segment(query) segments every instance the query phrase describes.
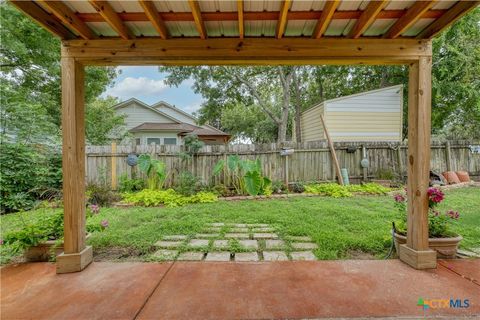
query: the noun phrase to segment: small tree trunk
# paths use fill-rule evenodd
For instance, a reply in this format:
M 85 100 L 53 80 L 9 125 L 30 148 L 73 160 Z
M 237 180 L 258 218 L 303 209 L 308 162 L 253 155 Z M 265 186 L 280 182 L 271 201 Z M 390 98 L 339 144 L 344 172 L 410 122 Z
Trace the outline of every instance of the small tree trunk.
M 294 69 L 293 72 L 293 80 L 295 95 L 296 102 L 295 103 L 295 130 L 296 142 L 300 142 L 302 141 L 301 132 L 301 105 L 300 90 L 298 78 L 296 74 L 296 69 Z

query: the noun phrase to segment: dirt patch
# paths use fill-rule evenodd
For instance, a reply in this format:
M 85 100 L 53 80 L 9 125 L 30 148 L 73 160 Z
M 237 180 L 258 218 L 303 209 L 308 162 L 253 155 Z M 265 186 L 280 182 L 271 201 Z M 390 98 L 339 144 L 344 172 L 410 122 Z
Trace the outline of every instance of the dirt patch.
M 143 256 L 141 252 L 137 249 L 132 248 L 116 247 L 109 247 L 105 248 L 94 248 L 94 255 L 93 259 L 95 262 L 108 261 L 143 261 Z
M 346 255 L 347 257 L 347 259 L 360 260 L 376 260 L 377 258 L 373 255 L 370 253 L 365 252 L 358 250 L 349 250 Z

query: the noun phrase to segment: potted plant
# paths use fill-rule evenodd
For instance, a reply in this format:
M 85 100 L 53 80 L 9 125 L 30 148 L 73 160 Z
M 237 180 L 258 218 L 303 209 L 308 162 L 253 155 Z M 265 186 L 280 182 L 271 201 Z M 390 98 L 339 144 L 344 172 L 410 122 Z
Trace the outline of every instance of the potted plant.
M 428 191 L 429 205 L 429 211 L 428 215 L 429 221 L 429 247 L 437 252 L 437 258 L 455 258 L 459 244 L 463 237 L 450 230 L 450 224 L 459 218 L 459 213 L 453 210 L 449 210 L 444 213 L 437 210 L 437 206 L 444 200 L 445 196 L 443 192 L 438 188 L 429 187 Z M 406 243 L 407 209 L 406 205 L 407 199 L 405 194 L 399 193 L 394 196 L 395 205 L 400 213 L 400 218 L 395 225 L 394 236 L 395 248 L 399 253 L 399 246 Z
M 59 211 L 52 215 L 43 218 L 33 223 L 25 223 L 22 229 L 17 230 L 7 233 L 2 240 L 4 244 L 10 245 L 14 253 L 23 251 L 24 258 L 28 262 L 37 262 L 48 261 L 57 256 L 64 251 L 63 236 L 63 212 Z M 99 213 L 99 205 L 91 205 L 86 217 L 90 217 Z M 99 231 L 108 227 L 108 221 L 103 220 L 98 227 Z M 86 240 L 90 237 L 91 233 L 86 233 Z

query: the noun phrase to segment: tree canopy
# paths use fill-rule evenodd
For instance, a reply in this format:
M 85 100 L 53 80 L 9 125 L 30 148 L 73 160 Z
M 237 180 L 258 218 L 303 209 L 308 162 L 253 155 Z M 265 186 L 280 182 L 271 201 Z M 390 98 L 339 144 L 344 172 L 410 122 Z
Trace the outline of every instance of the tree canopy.
M 167 84 L 176 86 L 188 79 L 194 79 L 193 90 L 203 96 L 205 100 L 197 114 L 202 123 L 208 123 L 229 132 L 237 137 L 248 138 L 255 142 L 282 141 L 292 135 L 292 124 L 294 120 L 298 121 L 299 114 L 310 107 L 325 100 L 388 86 L 400 84 L 404 84 L 404 97 L 408 97 L 408 68 L 404 66 L 313 66 L 291 67 L 223 67 L 212 66 L 190 67 L 169 67 L 159 67 L 159 70 L 168 74 L 166 80 Z M 448 138 L 480 138 L 480 9 L 477 8 L 454 24 L 433 40 L 432 101 L 432 129 L 435 136 Z M 408 116 L 404 116 L 404 136 L 406 136 Z M 407 99 L 404 99 L 404 114 L 408 112 Z

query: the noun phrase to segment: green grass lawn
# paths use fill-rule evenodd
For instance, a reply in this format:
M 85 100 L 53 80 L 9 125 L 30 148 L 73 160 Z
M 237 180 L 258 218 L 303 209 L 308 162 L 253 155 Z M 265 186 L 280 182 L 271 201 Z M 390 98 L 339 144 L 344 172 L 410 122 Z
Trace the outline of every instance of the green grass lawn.
M 294 235 L 308 235 L 320 246 L 314 252 L 319 259 L 342 259 L 358 256 L 359 252 L 381 258 L 387 253 L 391 243 L 390 231 L 392 222 L 398 215 L 393 205 L 392 196 L 356 196 L 351 198 L 301 197 L 273 200 L 252 200 L 191 205 L 174 208 L 102 208 L 100 214 L 88 222 L 97 223 L 106 218 L 110 225 L 104 232 L 94 232 L 89 241 L 97 255 L 105 254 L 108 259 L 108 252 L 121 252 L 117 257 L 129 258 L 130 255 L 142 260 L 148 260 L 150 255 L 154 250 L 153 244 L 165 235 L 185 234 L 190 235 L 201 233 L 206 224 L 211 222 L 258 223 L 267 223 L 277 228 L 279 236 Z M 446 200 L 439 206 L 442 211 L 452 208 L 462 213 L 460 219 L 454 222 L 452 229 L 464 237 L 460 247 L 467 248 L 480 248 L 480 188 L 471 187 L 446 191 Z M 22 227 L 22 220 L 38 219 L 42 215 L 51 214 L 54 209 L 42 209 L 29 212 L 5 215 L 0 218 L 2 232 Z

